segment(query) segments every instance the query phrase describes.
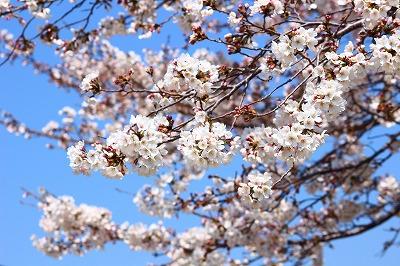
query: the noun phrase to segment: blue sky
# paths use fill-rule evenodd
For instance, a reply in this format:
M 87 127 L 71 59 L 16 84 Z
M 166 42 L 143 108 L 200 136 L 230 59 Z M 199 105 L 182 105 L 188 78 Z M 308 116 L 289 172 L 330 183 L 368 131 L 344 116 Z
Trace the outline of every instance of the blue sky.
M 42 236 L 38 223 L 41 214 L 33 207 L 21 204 L 21 186 L 33 191 L 42 186 L 57 195 L 73 195 L 78 204 L 83 202 L 108 208 L 112 211 L 115 222 L 139 222 L 150 223 L 158 220 L 139 213 L 129 195 L 118 193 L 115 188 L 136 192 L 143 184 L 152 183 L 152 178 L 129 176 L 121 181 L 107 179 L 97 175 L 89 177 L 73 175 L 69 167 L 65 152 L 59 149 L 49 150 L 45 148 L 46 141 L 40 139 L 26 140 L 22 137 L 15 137 L 0 127 L 0 181 L 0 264 L 7 266 L 39 266 L 56 265 L 65 266 L 94 265 L 98 266 L 121 265 L 143 265 L 154 260 L 152 256 L 142 252 L 132 252 L 125 244 L 107 245 L 105 252 L 93 251 L 83 257 L 67 256 L 60 261 L 45 256 L 34 249 L 29 238 L 34 233 Z M 34 74 L 29 67 L 23 67 L 17 63 L 0 68 L 0 108 L 12 112 L 16 117 L 30 126 L 41 129 L 50 119 L 58 119 L 57 111 L 65 106 L 80 107 L 79 98 L 72 92 L 67 92 L 48 83 L 46 77 Z M 400 262 L 400 250 L 392 249 L 383 258 L 379 254 L 383 241 L 391 236 L 382 229 L 390 227 L 391 221 L 383 226 L 364 235 L 334 242 L 334 249 L 325 248 L 326 266 L 398 266 Z M 139 51 L 144 47 L 159 48 L 159 43 L 154 38 L 144 42 L 140 42 L 133 38 L 123 44 L 124 48 Z M 393 160 L 386 165 L 386 170 L 399 173 Z M 213 171 L 223 174 L 231 175 L 234 173 L 226 168 Z M 185 227 L 177 226 L 176 220 L 171 220 L 166 223 L 181 230 Z M 194 223 L 193 219 L 183 218 L 188 225 Z M 179 35 L 173 33 L 174 41 L 181 39 Z M 232 167 L 240 167 L 237 163 Z

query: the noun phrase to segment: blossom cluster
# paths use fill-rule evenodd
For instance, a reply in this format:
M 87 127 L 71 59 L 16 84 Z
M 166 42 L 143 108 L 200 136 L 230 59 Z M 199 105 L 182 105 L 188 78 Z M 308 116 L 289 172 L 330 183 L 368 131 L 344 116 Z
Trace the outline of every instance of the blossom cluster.
M 354 2 L 355 10 L 363 14 L 363 23 L 367 29 L 372 29 L 377 25 L 379 21 L 387 18 L 388 13 L 393 7 L 396 8 L 400 5 L 398 0 L 385 0 L 381 1 L 369 0 L 355 0 Z M 342 5 L 347 4 L 348 1 L 341 0 L 337 2 Z
M 398 182 L 395 177 L 391 176 L 387 176 L 380 179 L 378 184 L 379 200 L 384 202 L 389 201 L 394 198 L 395 200 L 399 200 L 400 186 Z
M 180 25 L 184 32 L 191 32 L 192 28 L 198 26 L 209 16 L 213 14 L 213 9 L 206 5 L 204 1 L 200 0 L 182 0 L 184 1 L 174 2 L 171 6 L 167 7 L 167 10 L 177 12 L 181 11 L 182 13 L 174 17 L 174 22 Z
M 253 171 L 247 176 L 248 182 L 246 183 L 241 183 L 238 189 L 238 194 L 243 202 L 248 205 L 253 206 L 253 205 L 262 204 L 267 199 L 271 197 L 272 191 L 272 177 L 266 172 L 263 174 L 257 171 Z
M 213 237 L 207 229 L 200 227 L 193 227 L 187 231 L 177 236 L 177 237 L 172 244 L 174 248 L 168 254 L 172 261 L 174 266 L 195 265 L 204 266 L 208 265 L 213 266 L 224 265 L 226 260 L 225 256 L 216 250 L 209 252 L 203 247 L 207 245 L 207 243 L 213 240 Z
M 81 83 L 80 88 L 83 92 L 94 91 L 94 92 L 99 91 L 99 83 L 98 79 L 99 73 L 97 72 L 93 72 L 88 74 L 84 77 L 84 78 Z
M 48 19 L 50 16 L 50 7 L 49 9 L 46 5 L 45 7 L 45 1 L 35 0 L 27 0 L 25 1 L 29 11 L 31 12 L 31 14 L 37 18 L 44 19 Z
M 316 108 L 315 103 L 305 103 L 300 109 L 300 103 L 289 100 L 277 113 L 274 120 L 276 127 L 256 127 L 252 129 L 248 129 L 245 133 L 246 135 L 241 152 L 244 157 L 244 159 L 252 163 L 261 163 L 266 164 L 277 158 L 287 163 L 291 166 L 308 158 L 324 140 L 326 134 L 324 130 L 319 127 L 322 121 L 321 114 L 321 110 Z
M 375 38 L 375 43 L 371 44 L 370 47 L 372 51 L 372 57 L 370 60 L 370 66 L 373 70 L 378 71 L 384 71 L 389 74 L 394 74 L 399 70 L 398 63 L 400 59 L 400 31 L 396 31 L 393 35 L 387 36 L 383 36 L 379 38 Z
M 337 81 L 341 82 L 341 85 L 348 87 L 350 86 L 349 81 L 353 82 L 353 84 L 366 76 L 367 72 L 366 66 L 368 65 L 366 59 L 365 55 L 362 53 L 355 53 L 354 48 L 355 50 L 353 42 L 348 42 L 344 48 L 343 52 L 339 54 L 335 52 L 327 52 L 325 55 L 328 60 L 331 68 L 333 72 Z M 325 72 L 318 70 L 318 74 L 325 78 Z
M 218 67 L 205 60 L 200 60 L 196 58 L 192 57 L 188 54 L 183 54 L 168 65 L 167 71 L 163 79 L 157 83 L 157 87 L 163 88 L 165 90 L 169 93 L 175 94 L 179 94 L 194 90 L 199 98 L 207 98 L 213 91 L 212 86 L 217 81 L 219 76 L 218 71 Z
M 280 15 L 284 13 L 284 6 L 282 2 L 283 1 L 275 0 L 255 0 L 253 5 L 249 7 L 251 12 L 250 15 L 254 15 L 258 13 L 268 15 L 272 14 L 275 15 Z
M 112 221 L 112 216 L 110 211 L 104 208 L 97 207 L 84 204 L 76 205 L 73 198 L 69 196 L 64 196 L 56 197 L 43 190 L 41 196 L 38 206 L 43 213 L 39 226 L 49 235 L 39 238 L 33 234 L 32 238 L 33 246 L 47 255 L 58 258 L 70 253 L 81 255 L 92 249 L 103 249 L 105 244 L 119 240 L 123 241 L 135 250 L 160 251 L 164 250 L 169 243 L 171 236 L 171 232 L 164 227 L 161 223 L 148 226 L 141 224 L 134 224 L 130 225 L 126 223 L 119 225 Z
M 128 244 L 131 249 L 136 250 L 144 250 L 152 252 L 162 251 L 166 249 L 170 242 L 172 236 L 172 232 L 165 228 L 161 223 L 153 224 L 149 226 L 142 224 L 143 223 L 129 225 L 128 223 L 123 223 L 119 228 L 118 233 L 119 237 L 127 244 Z
M 204 169 L 208 167 L 215 167 L 219 165 L 228 163 L 231 159 L 238 147 L 239 137 L 234 138 L 231 132 L 227 130 L 225 125 L 221 123 L 208 121 L 205 112 L 198 112 L 196 115 L 196 121 L 197 123 L 191 131 L 181 131 L 178 148 L 181 152 L 186 163 L 188 165 L 194 168 Z
M 115 35 L 122 35 L 127 33 L 123 17 L 116 18 L 109 16 L 108 17 L 102 18 L 100 22 L 99 23 L 99 27 L 101 34 L 105 37 L 109 37 Z
M 122 178 L 127 172 L 127 168 L 124 163 L 131 163 L 135 171 L 142 175 L 149 175 L 154 173 L 157 169 L 163 165 L 163 156 L 167 154 L 166 146 L 161 143 L 166 140 L 167 135 L 163 131 L 169 124 L 168 120 L 164 117 L 158 116 L 154 118 L 150 118 L 139 115 L 131 117 L 130 124 L 123 129 L 113 132 L 106 140 L 107 145 L 95 144 L 93 150 L 86 151 L 83 142 L 79 142 L 75 145 L 70 147 L 67 152 L 70 160 L 70 165 L 74 172 L 88 175 L 93 170 L 97 170 L 101 171 L 103 175 L 113 178 Z
M 278 42 L 273 41 L 271 46 L 271 50 L 272 54 L 280 63 L 282 68 L 284 69 L 290 66 L 296 60 L 296 56 L 297 52 L 301 52 L 305 50 L 306 47 L 314 51 L 318 42 L 317 39 L 317 34 L 316 30 L 312 28 L 306 29 L 300 27 L 294 31 L 289 34 L 284 35 L 280 35 Z
M 170 218 L 175 212 L 175 202 L 171 199 L 167 197 L 166 192 L 163 188 L 158 186 L 152 187 L 146 185 L 137 193 L 133 200 L 133 201 L 139 209 L 142 212 L 148 215 L 162 217 Z
M 8 0 L 1 0 L 0 3 L 0 12 L 2 12 L 8 10 L 10 7 L 10 1 Z
M 72 197 L 67 196 L 55 197 L 51 195 L 45 195 L 43 201 L 39 202 L 39 208 L 44 212 L 39 224 L 41 228 L 46 232 L 53 235 L 40 238 L 32 236 L 33 245 L 39 250 L 52 257 L 60 257 L 68 253 L 82 254 L 82 247 L 87 250 L 103 247 L 105 243 L 111 241 L 114 237 L 110 232 L 114 231 L 116 226 L 111 220 L 111 213 L 105 209 L 83 204 L 76 206 Z M 70 238 L 75 238 L 72 244 L 67 243 Z M 74 237 L 79 235 L 79 239 Z
M 144 32 L 138 36 L 139 39 L 150 38 L 154 29 L 154 25 L 156 18 L 156 8 L 157 2 L 154 0 L 140 0 L 138 1 L 131 2 L 129 1 L 121 1 L 120 3 L 129 13 L 137 18 L 137 20 L 133 20 L 129 25 L 128 29 L 125 31 L 125 19 L 121 18 L 116 22 L 123 26 L 120 28 L 122 33 L 137 33 L 140 29 Z M 112 34 L 115 33 L 112 31 L 108 31 Z

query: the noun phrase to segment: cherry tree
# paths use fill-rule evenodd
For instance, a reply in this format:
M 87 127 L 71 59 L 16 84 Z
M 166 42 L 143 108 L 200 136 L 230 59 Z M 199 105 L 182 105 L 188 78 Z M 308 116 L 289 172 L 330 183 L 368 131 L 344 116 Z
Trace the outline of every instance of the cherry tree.
M 76 203 L 72 197 L 55 195 L 43 189 L 36 193 L 25 191 L 25 195 L 36 201 L 43 214 L 39 223 L 44 236 L 32 236 L 33 247 L 49 256 L 59 258 L 68 254 L 81 255 L 110 243 L 123 242 L 133 250 L 143 250 L 165 258 L 165 265 L 250 265 L 261 262 L 266 265 L 323 265 L 323 247 L 334 241 L 364 233 L 390 220 L 397 220 L 400 213 L 400 186 L 393 173 L 382 172 L 381 167 L 400 151 L 400 4 L 398 0 L 297 0 L 179 0 L 22 0 L 18 1 L 0 0 L 0 51 L 2 68 L 14 61 L 31 66 L 58 87 L 74 91 L 82 97 L 79 111 L 67 106 L 59 112 L 60 118 L 39 129 L 29 127 L 4 110 L 0 122 L 9 132 L 29 138 L 48 138 L 48 148 L 59 147 L 65 150 L 73 173 L 87 175 L 97 172 L 120 183 L 127 178 L 147 178 L 150 183 L 135 193 L 133 202 L 144 214 L 160 218 L 160 222 L 153 224 L 135 224 L 113 221 L 110 209 Z M 162 221 L 184 213 L 198 217 L 198 226 L 179 231 L 165 226 Z M 150 38 L 159 48 L 128 52 L 112 43 L 116 37 L 142 42 Z M 243 166 L 227 176 L 220 175 L 217 167 L 231 163 L 239 159 Z M 383 252 L 399 242 L 400 226 L 390 228 L 391 236 L 383 245 Z M 189 185 L 199 179 L 208 179 L 210 183 L 199 191 L 191 191 Z M 58 58 L 56 63 L 49 62 L 36 48 L 52 50 Z M 167 35 L 184 37 L 179 45 L 170 41 Z M 232 255 L 236 249 L 241 251 L 241 257 Z

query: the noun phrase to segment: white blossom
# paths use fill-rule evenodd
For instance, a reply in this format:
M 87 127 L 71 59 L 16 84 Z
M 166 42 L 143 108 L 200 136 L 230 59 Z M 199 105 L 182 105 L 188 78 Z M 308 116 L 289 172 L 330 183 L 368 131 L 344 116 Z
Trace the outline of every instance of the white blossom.
M 271 196 L 272 192 L 272 178 L 267 172 L 261 173 L 257 171 L 253 171 L 247 176 L 248 182 L 240 183 L 238 190 L 238 194 L 243 202 L 247 204 L 252 204 L 256 205 L 263 202 Z
M 155 173 L 157 169 L 163 165 L 164 156 L 167 154 L 166 146 L 162 142 L 168 137 L 158 129 L 161 126 L 168 126 L 168 121 L 164 118 L 166 117 L 158 116 L 154 118 L 150 118 L 140 115 L 131 117 L 130 124 L 121 131 L 117 131 L 111 134 L 107 140 L 107 144 L 121 151 L 128 159 L 132 164 L 135 170 L 142 175 L 150 175 Z
M 284 8 L 283 3 L 279 0 L 255 0 L 253 5 L 251 6 L 250 7 L 251 13 L 249 14 L 254 15 L 258 13 L 262 13 L 266 12 L 267 15 L 269 11 L 275 15 L 279 15 L 283 13 L 284 12 Z
M 387 176 L 380 179 L 378 184 L 379 200 L 385 202 L 389 199 L 395 197 L 399 197 L 400 190 L 400 186 L 398 182 L 395 177 L 391 176 Z
M 232 158 L 237 148 L 239 137 L 233 137 L 231 132 L 227 130 L 224 124 L 216 122 L 216 123 L 203 120 L 205 118 L 204 113 L 200 112 L 196 116 L 196 120 L 201 122 L 195 126 L 191 131 L 181 131 L 178 148 L 181 152 L 185 161 L 186 161 L 189 166 L 196 168 L 200 168 L 215 167 L 219 165 L 228 163 Z
M 168 68 L 163 80 L 158 84 L 169 92 L 174 93 L 182 93 L 194 90 L 199 98 L 209 96 L 212 92 L 212 86 L 218 79 L 219 75 L 217 66 L 213 65 L 209 62 L 205 60 L 199 60 L 187 54 L 183 54 L 168 65 Z
M 98 72 L 92 72 L 88 74 L 87 74 L 83 80 L 82 81 L 81 86 L 80 84 L 80 89 L 85 92 L 93 90 L 97 83 L 97 81 L 99 74 Z

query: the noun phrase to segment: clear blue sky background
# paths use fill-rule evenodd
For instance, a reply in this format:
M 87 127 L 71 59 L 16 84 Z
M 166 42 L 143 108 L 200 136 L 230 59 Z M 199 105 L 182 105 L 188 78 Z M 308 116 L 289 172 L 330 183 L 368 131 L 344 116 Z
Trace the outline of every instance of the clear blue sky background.
M 31 234 L 43 235 L 38 225 L 40 214 L 34 207 L 20 204 L 22 186 L 34 191 L 41 186 L 58 195 L 72 195 L 79 204 L 83 202 L 108 208 L 113 212 L 114 220 L 118 222 L 154 222 L 158 220 L 141 214 L 133 203 L 131 196 L 116 192 L 115 188 L 136 192 L 144 183 L 152 183 L 152 178 L 129 176 L 122 181 L 110 180 L 97 175 L 89 177 L 73 175 L 69 167 L 65 152 L 59 149 L 47 150 L 44 146 L 46 141 L 38 139 L 28 141 L 21 137 L 15 137 L 0 127 L 0 264 L 7 266 L 48 266 L 52 265 L 69 266 L 92 266 L 127 265 L 134 266 L 143 265 L 154 260 L 152 256 L 142 252 L 132 252 L 125 244 L 107 245 L 105 252 L 93 251 L 83 257 L 67 256 L 60 261 L 45 256 L 32 247 L 30 240 Z M 48 83 L 46 77 L 33 74 L 32 69 L 15 64 L 0 68 L 0 108 L 12 112 L 16 117 L 30 126 L 40 129 L 51 119 L 58 119 L 57 111 L 67 105 L 79 108 L 80 102 L 77 95 L 59 89 Z M 382 229 L 390 227 L 391 221 L 381 227 L 364 235 L 340 241 L 334 242 L 334 249 L 325 248 L 326 266 L 400 266 L 400 250 L 392 249 L 382 258 L 379 253 L 383 242 L 391 236 Z M 124 48 L 140 52 L 143 47 L 159 48 L 160 43 L 158 37 L 141 43 L 135 37 L 123 43 Z M 176 220 L 170 220 L 165 223 L 181 230 L 190 224 L 195 224 L 194 220 L 186 217 L 178 224 Z M 398 174 L 398 157 L 386 165 L 385 169 Z M 215 171 L 221 174 L 232 175 L 226 168 Z M 174 40 L 181 38 L 177 34 L 173 34 Z M 237 162 L 233 167 L 240 167 Z

